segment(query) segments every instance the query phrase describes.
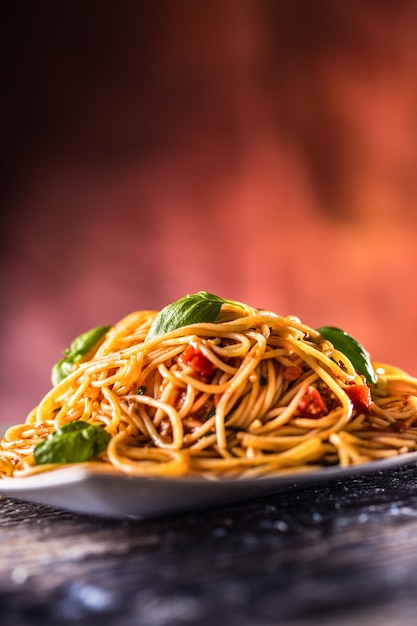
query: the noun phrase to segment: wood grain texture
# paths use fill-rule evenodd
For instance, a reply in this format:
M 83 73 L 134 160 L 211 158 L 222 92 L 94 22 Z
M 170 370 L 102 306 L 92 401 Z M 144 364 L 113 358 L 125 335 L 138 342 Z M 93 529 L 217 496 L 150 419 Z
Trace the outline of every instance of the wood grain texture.
M 413 467 L 368 476 L 359 476 L 343 482 L 268 496 L 245 502 L 192 513 L 147 521 L 93 517 L 4 498 L 0 500 L 0 602 L 2 626 L 99 623 L 103 626 L 212 624 L 232 626 L 315 625 L 407 626 L 415 624 L 417 569 L 417 472 Z

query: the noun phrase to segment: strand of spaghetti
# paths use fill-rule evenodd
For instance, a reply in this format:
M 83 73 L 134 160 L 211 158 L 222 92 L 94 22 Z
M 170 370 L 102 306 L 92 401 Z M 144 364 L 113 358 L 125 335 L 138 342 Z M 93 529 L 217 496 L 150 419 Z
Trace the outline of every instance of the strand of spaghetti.
M 184 445 L 188 447 L 190 445 L 194 442 L 204 437 L 214 429 L 215 429 L 215 414 L 209 418 L 197 429 L 196 428 L 194 432 L 188 433 L 184 436 Z
M 200 393 L 200 395 L 196 394 L 195 388 L 191 385 L 189 386 L 192 387 L 195 395 L 195 400 L 190 409 L 190 414 L 195 414 L 206 404 L 207 400 L 211 397 L 209 393 L 205 392 L 204 393 Z
M 228 387 L 223 394 L 216 408 L 215 423 L 217 438 L 217 444 L 220 449 L 224 449 L 227 447 L 226 432 L 224 427 L 228 404 L 231 396 L 238 387 L 242 386 L 242 382 L 253 372 L 260 360 L 261 354 L 265 351 L 266 342 L 265 337 L 259 333 L 250 332 L 250 337 L 256 341 L 255 345 L 249 350 L 248 354 L 244 359 L 240 368 L 236 374 L 232 378 Z
M 179 386 L 185 388 L 192 385 L 185 383 L 182 379 L 182 373 L 178 372 L 176 376 L 173 368 L 169 369 L 164 363 L 159 363 L 157 367 L 162 379 L 168 380 L 175 386 Z M 191 367 L 184 371 L 186 375 L 188 373 L 191 378 L 192 372 L 192 368 Z M 147 380 L 143 377 L 143 381 Z
M 305 441 L 309 435 L 276 436 L 260 435 L 248 433 L 237 433 L 237 437 L 243 447 L 252 447 L 257 449 L 277 451 L 284 450 L 291 448 Z M 317 436 L 317 430 L 311 432 L 313 436 Z
M 14 467 L 12 463 L 6 459 L 5 458 L 1 459 L 0 457 L 0 475 L 4 476 L 9 477 L 13 476 Z
M 256 415 L 262 419 L 274 401 L 278 398 L 280 386 L 277 388 L 274 367 L 272 361 L 263 361 L 261 357 L 260 362 L 256 369 L 257 374 L 250 376 L 243 391 L 247 394 L 241 398 L 237 407 L 227 419 L 229 425 L 238 425 L 242 427 L 248 426 L 253 420 Z M 267 369 L 266 376 L 262 375 L 262 367 L 266 365 Z M 279 383 L 282 384 L 282 377 L 279 377 Z M 250 390 L 249 395 L 246 389 Z
M 80 378 L 87 373 L 87 375 L 110 367 L 124 364 L 121 359 L 117 359 L 113 356 L 99 361 L 89 361 L 77 364 L 76 368 L 57 385 L 48 392 L 41 401 L 36 409 L 36 421 L 41 422 L 44 415 L 50 415 L 54 413 L 54 408 L 65 399 L 65 395 Z
M 377 416 L 382 417 L 385 423 L 395 423 L 396 421 L 396 417 L 389 411 L 380 406 L 377 402 L 374 402 L 373 408 L 373 412 L 375 416 Z
M 175 378 L 179 381 L 181 381 L 186 384 L 190 384 L 194 386 L 197 390 L 211 394 L 221 394 L 226 391 L 229 385 L 231 379 L 229 379 L 225 382 L 221 384 L 205 383 L 191 375 L 187 375 L 187 374 L 183 372 L 173 371 Z
M 313 371 L 309 370 L 299 377 L 292 386 L 287 389 L 283 395 L 278 398 L 276 403 L 276 407 L 272 409 L 268 412 L 268 417 L 275 414 L 280 414 L 281 410 L 287 406 L 291 401 L 295 395 L 298 391 L 299 387 L 305 383 L 311 385 L 319 379 L 318 374 Z
M 68 414 L 72 409 L 73 413 L 72 419 L 77 419 L 82 415 L 84 403 L 82 399 L 86 393 L 90 384 L 90 377 L 85 376 L 80 385 L 75 391 L 62 405 L 61 409 L 56 413 L 54 422 L 55 428 L 58 428 L 68 421 Z
M 342 407 L 338 407 L 328 413 L 320 417 L 301 417 L 297 416 L 293 418 L 292 423 L 297 426 L 307 429 L 315 428 L 319 429 L 322 434 L 325 433 L 327 437 L 330 432 L 333 432 L 333 428 L 338 422 L 341 417 L 343 418 L 345 414 Z
M 111 421 L 107 428 L 111 434 L 117 433 L 121 419 L 122 413 L 120 404 L 118 400 L 118 396 L 111 390 L 106 386 L 102 388 L 102 392 L 104 397 L 110 405 L 111 411 Z
M 201 436 L 198 440 L 190 445 L 187 449 L 190 454 L 198 454 L 207 448 L 211 448 L 215 444 L 217 440 L 216 434 L 215 434 Z
M 268 433 L 277 429 L 291 420 L 294 414 L 300 400 L 307 390 L 309 384 L 314 377 L 312 376 L 301 385 L 292 400 L 284 410 L 276 418 L 269 421 L 260 427 L 252 430 L 253 433 L 260 434 Z
M 178 450 L 182 447 L 183 437 L 183 422 L 177 410 L 172 406 L 164 402 L 145 396 L 135 396 L 135 401 L 139 404 L 143 404 L 164 411 L 168 417 L 170 421 L 172 429 L 172 442 L 166 442 L 157 432 L 153 425 L 150 425 L 150 420 L 146 424 L 150 431 L 149 434 L 158 446 L 165 449 Z
M 391 435 L 387 433 L 379 433 L 375 438 L 371 439 L 364 437 L 364 433 L 353 433 L 345 432 L 344 435 L 347 440 L 359 447 L 369 449 L 388 446 L 394 449 L 405 447 L 412 449 L 416 449 L 416 441 L 417 433 L 414 433 L 414 438 L 412 432 L 402 433 L 396 433 Z
M 111 352 L 116 352 L 122 347 L 125 342 L 133 343 L 142 343 L 146 337 L 147 332 L 153 319 L 157 315 L 157 311 L 134 311 L 126 316 L 116 324 L 108 331 L 104 340 L 97 350 L 96 355 L 99 358 Z
M 417 394 L 417 379 L 414 378 L 407 375 L 407 376 L 400 374 L 385 374 L 384 377 L 385 388 L 386 392 L 393 395 L 404 394 Z
M 395 420 L 410 417 L 416 414 L 417 408 L 417 398 L 413 396 L 400 396 L 396 398 L 390 396 L 389 398 L 376 400 L 375 403 L 376 407 L 384 412 L 385 415 L 393 417 Z
M 253 422 L 254 416 L 258 414 L 257 409 L 257 401 L 259 397 L 259 391 L 260 387 L 258 378 L 251 385 L 247 384 L 245 389 L 242 385 L 242 394 L 238 404 L 228 419 L 228 424 L 238 426 L 244 428 L 247 422 Z
M 417 410 L 416 413 L 415 413 L 406 419 L 402 422 L 402 427 L 406 429 L 407 430 L 412 428 L 413 426 L 417 421 Z
M 187 471 L 189 464 L 189 458 L 187 452 L 170 449 L 138 448 L 127 444 L 125 433 L 119 433 L 110 440 L 107 451 L 108 457 L 116 468 L 132 476 L 142 477 L 143 476 L 178 476 L 182 475 Z
M 339 457 L 339 465 L 342 467 L 346 467 L 350 465 L 353 457 L 352 456 L 350 448 L 346 444 L 340 436 L 343 433 L 332 433 L 329 438 L 330 441 L 334 446 L 336 450 Z
M 192 467 L 196 467 L 202 469 L 235 469 L 248 466 L 274 463 L 275 467 L 295 464 L 308 461 L 315 460 L 320 456 L 323 448 L 323 444 L 319 436 L 305 441 L 289 450 L 274 454 L 261 454 L 251 458 L 244 457 L 240 458 L 217 459 L 201 458 L 192 457 L 191 462 Z
M 151 353 L 147 353 L 144 347 L 144 363 L 148 363 L 143 369 L 141 375 L 138 380 L 138 386 L 142 385 L 147 378 L 154 370 L 160 366 L 164 366 L 164 362 L 168 361 L 176 356 L 182 352 L 185 346 L 182 343 L 178 344 L 178 342 L 172 350 L 167 350 L 159 351 L 157 355 Z
M 331 372 L 335 379 L 352 382 L 359 377 L 358 376 L 351 365 L 349 367 L 352 373 L 348 373 L 345 369 L 343 369 L 334 361 L 324 353 L 319 351 L 316 346 L 312 346 L 305 342 L 304 342 L 301 347 L 300 342 L 297 342 L 288 337 L 288 341 L 291 345 L 293 350 L 301 356 L 306 363 L 311 363 L 311 357 L 316 360 L 321 364 L 321 368 L 327 372 Z M 344 356 L 339 353 L 338 352 L 339 357 Z M 343 357 L 344 361 L 347 358 Z
M 317 361 L 321 361 L 320 355 L 314 355 L 314 359 L 309 355 L 304 353 L 302 357 L 308 366 L 317 373 L 320 378 L 325 382 L 338 399 L 343 408 L 343 412 L 340 418 L 333 428 L 335 432 L 341 429 L 351 418 L 353 410 L 353 405 L 348 396 L 339 385 L 325 369 L 323 369 Z M 295 343 L 292 349 L 299 354 L 302 350 Z M 321 436 L 328 436 L 331 431 L 325 431 Z
M 228 321 L 212 323 L 198 323 L 176 329 L 165 334 L 163 341 L 189 336 L 190 333 L 202 337 L 218 337 L 227 332 L 245 332 L 259 325 L 266 323 L 272 328 L 278 332 L 280 330 L 287 335 L 289 331 L 288 328 L 288 320 L 270 312 L 264 312 L 256 315 L 251 315 L 234 319 Z M 306 326 L 300 324 L 300 329 L 292 328 L 293 334 L 300 338 L 304 335 Z M 149 350 L 154 346 L 159 344 L 160 339 L 157 337 L 146 342 Z M 310 333 L 317 337 L 320 335 L 315 331 L 309 329 Z
M 17 464 L 21 463 L 22 457 L 22 452 L 20 448 L 13 449 L 7 450 L 2 450 L 0 460 L 4 461 L 7 468 L 11 463 L 15 470 Z
M 182 400 L 182 404 L 178 410 L 179 415 L 181 419 L 185 418 L 191 411 L 193 405 L 194 405 L 196 393 L 195 395 L 195 388 L 191 385 L 187 385 L 185 395 Z
M 279 393 L 282 388 L 283 379 L 281 374 L 279 376 L 277 371 L 276 373 L 273 361 L 269 358 L 266 362 L 267 373 L 266 374 L 266 383 L 264 386 L 266 391 L 264 403 L 265 407 L 265 411 L 269 409 L 272 406 L 279 396 Z M 265 362 L 261 360 L 261 366 Z
M 175 401 L 177 397 L 177 387 L 169 380 L 164 382 L 166 384 L 159 396 L 157 400 L 165 405 L 173 405 L 176 409 Z M 152 421 L 154 426 L 157 427 L 161 424 L 165 414 L 165 410 L 158 408 L 155 413 Z M 178 413 L 179 417 L 182 417 L 179 411 Z
M 216 367 L 220 370 L 224 371 L 232 375 L 236 374 L 237 368 L 229 365 L 225 362 L 220 359 L 213 351 L 209 349 L 207 345 L 201 343 L 197 340 L 196 342 L 202 354 Z
M 44 436 L 45 436 L 51 432 L 52 428 L 42 424 L 40 425 L 36 425 L 28 424 L 24 423 L 24 424 L 17 425 L 9 427 L 4 434 L 3 441 L 3 445 L 12 444 L 17 440 L 36 437 L 38 438 Z
M 287 354 L 296 353 L 305 363 L 305 358 L 308 356 L 318 360 L 326 370 L 330 371 L 336 378 L 338 377 L 342 379 L 348 378 L 347 372 L 346 372 L 324 352 L 320 350 L 317 344 L 312 344 L 307 341 L 301 341 L 289 335 L 286 337 L 281 339 L 279 343 L 280 347 L 285 347 Z
M 402 436 L 401 433 L 395 436 L 384 435 L 380 435 L 376 437 L 375 441 L 385 447 L 389 447 L 393 449 L 398 448 L 406 447 L 412 449 L 416 449 L 416 440 L 408 437 L 410 436 Z
M 58 471 L 73 467 L 73 465 L 68 463 L 56 464 L 52 463 L 37 465 L 29 464 L 30 456 L 23 464 L 22 468 L 14 471 L 14 476 L 20 478 L 36 475 L 52 471 Z M 76 465 L 81 469 L 96 473 L 115 474 L 120 474 L 120 472 L 114 467 L 108 463 L 97 460 L 79 463 Z
M 136 410 L 136 406 L 132 403 L 130 399 L 132 397 L 128 396 L 121 403 L 123 411 L 123 416 L 127 418 L 132 426 L 132 432 L 135 431 L 139 437 L 146 436 L 148 435 L 148 431 L 144 425 L 143 420 L 141 416 L 137 414 Z
M 234 344 L 230 343 L 226 346 L 221 346 L 214 343 L 214 342 L 210 344 L 212 351 L 216 353 L 219 357 L 234 358 L 244 356 L 250 348 L 250 340 L 241 332 L 221 332 L 221 337 L 229 341 L 234 341 Z
M 271 463 L 263 466 L 257 466 L 243 470 L 239 475 L 235 477 L 238 480 L 251 480 L 261 478 L 266 476 L 270 477 L 279 476 L 285 476 L 287 473 L 292 475 L 302 473 L 310 473 L 316 471 L 320 467 L 317 465 L 312 463 L 286 467 L 277 466 Z
M 105 386 L 109 387 L 113 384 L 113 390 L 118 393 L 118 395 L 128 392 L 135 383 L 139 376 L 142 369 L 143 359 L 143 353 L 139 353 L 130 356 L 123 367 L 112 375 L 108 375 L 107 377 L 100 377 L 96 380 L 91 380 L 91 387 L 100 387 Z

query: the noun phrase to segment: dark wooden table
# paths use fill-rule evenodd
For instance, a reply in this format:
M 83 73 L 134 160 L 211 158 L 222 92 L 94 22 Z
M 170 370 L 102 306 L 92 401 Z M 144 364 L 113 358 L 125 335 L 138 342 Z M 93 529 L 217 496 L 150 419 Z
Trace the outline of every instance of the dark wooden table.
M 0 626 L 85 624 L 162 626 L 205 625 L 230 626 L 288 625 L 353 626 L 415 626 L 417 622 L 417 471 L 415 467 L 403 467 L 383 473 L 356 476 L 342 483 L 336 482 L 263 497 L 250 501 L 152 520 L 118 519 L 81 515 L 7 498 L 0 498 Z

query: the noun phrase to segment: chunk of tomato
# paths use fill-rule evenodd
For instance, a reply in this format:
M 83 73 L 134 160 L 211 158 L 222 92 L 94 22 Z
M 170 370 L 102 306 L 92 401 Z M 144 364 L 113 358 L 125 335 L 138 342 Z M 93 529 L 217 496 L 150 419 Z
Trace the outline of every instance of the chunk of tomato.
M 327 408 L 325 403 L 319 391 L 313 386 L 309 386 L 306 391 L 303 395 L 298 402 L 298 408 L 302 416 L 306 418 L 318 418 L 322 416 L 327 413 Z
M 345 390 L 351 401 L 355 410 L 360 413 L 368 413 L 372 402 L 371 391 L 367 385 L 355 385 L 349 385 Z
M 189 344 L 181 356 L 181 361 L 186 365 L 191 366 L 194 371 L 199 374 L 205 376 L 209 376 L 213 373 L 214 369 L 214 365 L 202 352 L 199 348 L 191 344 Z

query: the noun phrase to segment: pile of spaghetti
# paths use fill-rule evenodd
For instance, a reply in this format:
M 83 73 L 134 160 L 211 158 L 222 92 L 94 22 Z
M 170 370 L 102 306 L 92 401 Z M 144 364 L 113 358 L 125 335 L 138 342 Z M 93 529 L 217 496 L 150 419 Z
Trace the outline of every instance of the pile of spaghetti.
M 250 478 L 287 472 L 305 471 L 329 465 L 348 466 L 417 450 L 417 380 L 399 369 L 379 363 L 370 364 L 376 374 L 373 382 L 339 349 L 319 331 L 309 327 L 293 316 L 286 317 L 219 298 L 215 321 L 180 322 L 153 333 L 161 311 L 140 311 L 132 313 L 107 330 L 82 357 L 69 364 L 66 374 L 30 413 L 25 423 L 9 428 L 0 444 L 0 477 L 18 477 L 65 467 L 69 461 L 36 462 L 35 449 L 51 435 L 78 421 L 93 425 L 109 435 L 105 448 L 84 464 L 97 471 L 122 473 L 132 476 L 190 476 Z

